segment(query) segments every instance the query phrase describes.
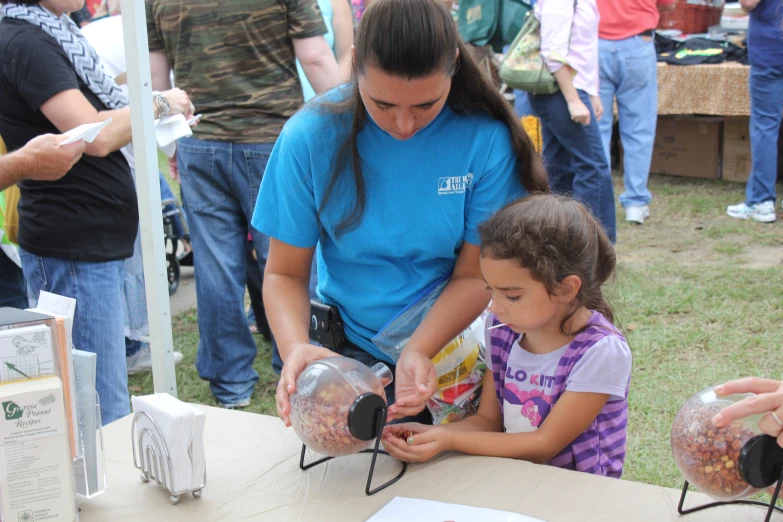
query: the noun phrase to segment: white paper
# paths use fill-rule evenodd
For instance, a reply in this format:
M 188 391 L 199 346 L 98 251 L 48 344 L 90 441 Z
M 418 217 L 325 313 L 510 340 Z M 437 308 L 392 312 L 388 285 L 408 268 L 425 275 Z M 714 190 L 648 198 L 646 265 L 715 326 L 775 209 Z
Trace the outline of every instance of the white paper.
M 41 291 L 39 295 L 38 306 L 28 311 L 64 318 L 66 356 L 60 362 L 60 378 L 64 380 L 64 384 L 69 396 L 66 400 L 70 406 L 70 416 L 69 423 L 72 428 L 76 452 L 80 453 L 81 443 L 81 434 L 78 428 L 78 416 L 73 365 L 73 360 L 69 352 L 73 348 L 72 339 L 73 322 L 76 306 L 76 299 Z
M 181 138 L 192 136 L 192 131 L 188 122 L 182 114 L 178 114 L 161 118 L 155 122 L 156 141 L 158 148 L 171 158 L 176 150 L 176 141 Z
M 64 133 L 64 135 L 70 137 L 59 145 L 67 145 L 80 140 L 90 143 L 94 140 L 102 129 L 112 121 L 112 118 L 108 118 L 106 121 L 102 122 L 86 124 L 81 125 Z
M 62 386 L 58 378 L 54 377 L 0 385 L 0 402 L 3 406 L 3 417 L 0 423 L 0 495 L 2 499 L 0 509 L 8 522 L 46 520 L 69 522 L 75 520 L 74 494 L 71 475 L 72 467 L 65 416 Z
M 96 397 L 97 359 L 96 354 L 79 350 L 72 350 L 79 424 L 82 435 L 84 450 L 84 466 L 77 466 L 77 475 L 76 492 L 85 496 L 91 496 L 99 490 L 98 483 L 98 467 L 97 434 L 99 430 L 96 407 L 97 402 Z
M 31 310 L 45 314 L 60 316 L 65 318 L 66 342 L 68 347 L 72 347 L 72 330 L 76 307 L 76 300 L 74 299 L 50 293 L 45 291 L 41 291 L 38 300 L 36 308 Z
M 396 497 L 366 522 L 441 522 L 445 521 L 452 522 L 542 522 L 541 520 L 514 513 L 427 500 L 402 497 Z
M 55 374 L 54 359 L 54 350 L 50 328 L 46 324 L 0 331 L 0 383 L 4 382 L 37 378 L 43 376 L 51 376 Z

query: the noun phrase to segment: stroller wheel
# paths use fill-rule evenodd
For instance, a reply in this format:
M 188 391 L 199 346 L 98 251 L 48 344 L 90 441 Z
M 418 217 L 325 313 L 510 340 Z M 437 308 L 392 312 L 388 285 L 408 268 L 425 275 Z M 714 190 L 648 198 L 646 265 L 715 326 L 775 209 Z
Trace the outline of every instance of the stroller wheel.
M 166 253 L 167 267 L 167 272 L 169 287 L 169 296 L 173 295 L 177 291 L 180 281 L 180 265 L 175 254 Z

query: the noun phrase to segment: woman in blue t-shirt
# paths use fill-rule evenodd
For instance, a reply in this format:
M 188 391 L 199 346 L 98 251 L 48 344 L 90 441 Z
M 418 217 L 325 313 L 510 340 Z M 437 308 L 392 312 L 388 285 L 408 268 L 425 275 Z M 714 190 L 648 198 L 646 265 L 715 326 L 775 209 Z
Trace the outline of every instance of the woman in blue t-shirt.
M 277 392 L 278 415 L 289 425 L 289 394 L 295 391 L 295 379 L 308 362 L 336 354 L 309 342 L 310 304 L 307 291 L 312 257 L 318 245 L 318 293 L 323 302 L 339 309 L 347 340 L 333 350 L 370 365 L 379 360 L 393 365 L 395 361 L 372 341 L 390 320 L 440 280 L 449 280 L 421 323 L 410 328 L 410 338 L 396 364 L 395 390 L 387 390 L 392 419 L 420 413 L 438 385 L 431 358 L 476 318 L 488 305 L 489 293 L 480 273 L 478 225 L 509 201 L 528 193 L 548 191 L 545 173 L 531 143 L 507 102 L 482 74 L 461 41 L 451 15 L 441 0 L 375 0 L 365 13 L 356 37 L 352 84 L 334 90 L 304 108 L 288 122 L 274 147 L 260 189 L 252 226 L 272 238 L 263 285 L 268 319 L 285 363 Z

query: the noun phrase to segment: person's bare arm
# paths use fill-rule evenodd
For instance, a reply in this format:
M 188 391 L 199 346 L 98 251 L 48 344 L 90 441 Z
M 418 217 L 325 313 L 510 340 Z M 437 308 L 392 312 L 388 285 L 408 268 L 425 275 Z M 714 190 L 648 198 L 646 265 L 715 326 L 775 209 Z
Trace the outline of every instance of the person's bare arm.
M 104 157 L 130 143 L 131 135 L 130 108 L 126 107 L 122 109 L 98 111 L 78 89 L 68 89 L 53 96 L 42 105 L 40 109 L 46 118 L 61 132 L 66 132 L 82 124 L 102 122 L 112 117 L 112 122 L 101 131 L 93 142 L 86 145 L 86 154 L 98 157 Z M 170 114 L 188 114 L 190 110 L 190 102 L 183 90 L 175 89 L 163 93 L 170 104 Z M 157 105 L 154 109 L 157 117 Z
M 391 420 L 417 414 L 424 408 L 426 401 L 436 392 L 437 380 L 431 358 L 473 322 L 487 306 L 490 296 L 479 266 L 480 252 L 479 246 L 464 242 L 461 247 L 450 281 L 407 343 L 397 364 L 395 381 L 396 401 L 389 409 Z
M 352 12 L 351 8 L 349 4 L 349 0 L 331 0 L 333 12 L 332 19 L 332 26 L 334 34 L 334 52 L 340 73 L 340 82 L 347 82 L 351 77 L 352 50 L 354 38 Z
M 471 418 L 444 426 L 426 427 L 404 424 L 385 430 L 383 442 L 387 450 L 398 459 L 411 462 L 424 462 L 444 452 L 453 451 L 474 455 L 493 457 L 513 458 L 538 463 L 545 463 L 559 454 L 591 425 L 607 403 L 609 396 L 604 394 L 573 392 L 566 391 L 553 407 L 550 413 L 537 431 L 524 433 L 503 433 L 497 401 L 494 395 L 494 385 L 487 391 L 487 381 L 485 379 L 481 405 L 492 406 L 492 416 L 488 418 Z M 416 432 L 407 442 L 391 436 L 396 430 L 407 429 Z
M 171 68 L 169 58 L 165 51 L 154 51 L 149 53 L 150 58 L 151 76 L 153 90 L 162 91 L 166 91 L 172 89 L 171 78 Z
M 310 299 L 308 293 L 311 265 L 315 249 L 295 247 L 272 238 L 264 275 L 263 292 L 265 301 L 276 304 L 266 310 L 268 321 L 277 342 L 281 357 L 285 360 L 292 346 L 300 344 L 309 344 L 309 331 Z
M 556 456 L 591 425 L 607 403 L 609 396 L 604 394 L 570 392 L 566 391 L 553 407 L 550 413 L 536 432 L 511 434 L 492 432 L 451 432 L 446 448 L 463 453 L 484 456 L 514 458 L 537 463 L 545 463 Z
M 81 157 L 85 149 L 85 144 L 82 140 L 66 145 L 59 145 L 68 139 L 67 136 L 47 134 L 35 138 L 21 149 L 7 155 L 0 157 L 0 192 L 13 185 L 25 179 L 33 179 L 43 181 L 52 181 L 60 178 L 66 174 Z
M 309 334 L 310 301 L 308 290 L 312 259 L 316 248 L 301 248 L 292 246 L 272 238 L 264 275 L 263 288 L 263 301 L 276 304 L 265 309 L 270 327 L 275 338 L 284 364 L 276 392 L 276 403 L 278 416 L 290 427 L 290 412 L 289 395 L 296 392 L 296 380 L 301 372 L 309 362 L 336 354 L 330 350 L 310 344 Z
M 567 65 L 562 67 L 553 74 L 566 100 L 571 118 L 575 122 L 587 125 L 590 123 L 590 113 L 588 108 L 582 101 L 577 90 L 574 85 L 573 78 L 573 69 Z
M 340 75 L 334 54 L 323 36 L 305 38 L 293 38 L 293 44 L 296 57 L 300 62 L 308 80 L 316 93 L 320 94 L 340 84 Z
M 749 13 L 754 9 L 757 7 L 760 2 L 760 0 L 740 0 L 740 5 L 742 9 L 745 13 Z

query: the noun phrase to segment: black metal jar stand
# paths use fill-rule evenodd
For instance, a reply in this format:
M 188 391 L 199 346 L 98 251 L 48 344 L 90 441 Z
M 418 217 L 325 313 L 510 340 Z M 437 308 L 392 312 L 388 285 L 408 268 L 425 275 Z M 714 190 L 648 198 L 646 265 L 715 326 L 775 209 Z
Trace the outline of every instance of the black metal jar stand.
M 407 470 L 407 464 L 402 462 L 402 470 L 392 479 L 372 490 L 372 481 L 378 454 L 389 455 L 386 451 L 379 449 L 382 432 L 386 422 L 388 410 L 385 401 L 379 395 L 372 393 L 364 393 L 353 402 L 348 414 L 348 426 L 351 434 L 359 440 L 368 441 L 375 439 L 374 449 L 367 449 L 360 453 L 373 454 L 366 484 L 365 493 L 370 496 L 390 486 L 400 480 Z M 303 444 L 299 464 L 301 470 L 307 470 L 335 457 L 325 457 L 305 465 L 305 458 L 307 446 Z
M 752 437 L 744 446 L 739 457 L 739 470 L 743 479 L 755 488 L 767 488 L 777 482 L 775 490 L 769 503 L 747 500 L 721 501 L 706 504 L 687 509 L 683 508 L 689 487 L 689 481 L 685 482 L 679 502 L 678 509 L 679 514 L 685 515 L 718 506 L 733 505 L 746 505 L 757 506 L 766 508 L 766 515 L 763 522 L 770 522 L 773 512 L 783 513 L 783 508 L 776 505 L 783 482 L 783 450 L 777 443 L 775 438 L 765 435 Z

